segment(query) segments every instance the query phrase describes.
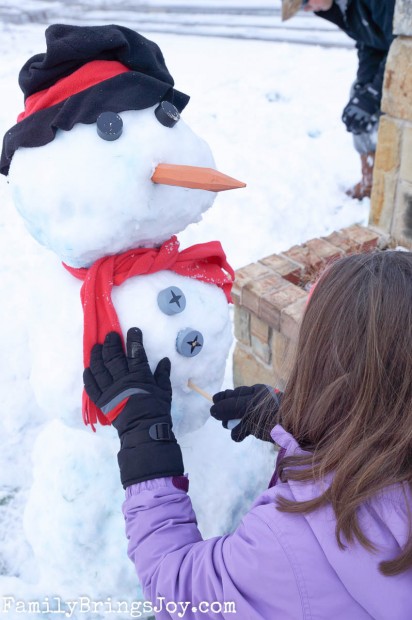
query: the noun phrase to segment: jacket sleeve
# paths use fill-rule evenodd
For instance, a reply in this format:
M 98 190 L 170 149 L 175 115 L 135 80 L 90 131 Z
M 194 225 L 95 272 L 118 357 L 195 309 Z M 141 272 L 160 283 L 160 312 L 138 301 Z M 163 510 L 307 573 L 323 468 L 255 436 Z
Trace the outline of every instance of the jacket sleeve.
M 393 20 L 395 0 L 385 0 L 385 2 L 378 2 L 375 0 L 368 0 L 365 4 L 370 17 L 375 34 L 375 44 L 372 37 L 369 43 L 358 41 L 356 46 L 358 51 L 359 66 L 357 76 L 357 81 L 363 84 L 371 83 L 381 96 L 383 83 L 385 67 L 388 53 L 391 45 L 395 37 L 393 33 Z
M 374 48 L 362 43 L 356 44 L 358 55 L 358 68 L 356 81 L 361 84 L 372 84 L 381 96 L 387 55 L 386 51 Z
M 201 604 L 211 604 L 218 601 L 223 607 L 220 613 L 213 613 L 215 620 L 234 617 L 233 611 L 225 614 L 225 605 L 234 603 L 237 617 L 269 618 L 274 616 L 274 588 L 279 587 L 279 601 L 282 605 L 282 592 L 287 590 L 294 581 L 294 575 L 283 550 L 267 524 L 259 515 L 259 506 L 253 508 L 244 518 L 233 534 L 204 540 L 199 532 L 190 499 L 186 492 L 174 486 L 171 478 L 163 478 L 133 485 L 127 489 L 127 498 L 123 507 L 126 523 L 126 533 L 129 540 L 128 554 L 134 565 L 148 601 L 186 601 L 196 608 Z M 163 615 L 155 610 L 157 619 L 170 618 L 169 614 Z M 188 612 L 184 618 L 199 617 Z M 296 588 L 296 601 L 300 599 Z
M 342 12 L 339 8 L 334 2 L 329 10 L 322 11 L 316 11 L 314 12 L 317 16 L 327 20 L 338 26 L 341 30 L 345 31 L 346 27 L 345 21 Z

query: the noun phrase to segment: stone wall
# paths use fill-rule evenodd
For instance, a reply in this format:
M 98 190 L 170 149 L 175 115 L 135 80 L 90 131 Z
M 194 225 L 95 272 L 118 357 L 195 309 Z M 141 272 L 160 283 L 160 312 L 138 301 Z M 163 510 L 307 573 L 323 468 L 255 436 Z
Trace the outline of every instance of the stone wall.
M 412 5 L 410 0 L 397 0 L 396 5 L 394 19 L 394 32 L 399 35 L 412 36 Z
M 353 253 L 387 247 L 388 236 L 369 228 L 354 225 L 331 234 L 326 238 L 313 239 L 302 245 L 292 247 L 286 252 L 269 256 L 238 270 L 232 294 L 234 302 L 236 348 L 233 361 L 234 385 L 251 385 L 255 383 L 267 383 L 283 389 L 290 371 L 295 356 L 299 327 L 304 310 L 310 285 L 316 279 L 318 272 L 332 260 Z
M 412 4 L 411 0 L 397 0 L 394 19 L 394 32 L 398 35 L 391 47 L 388 57 L 385 73 L 382 103 L 381 107 L 384 114 L 381 119 L 379 128 L 371 202 L 370 224 L 388 233 L 398 243 L 408 248 L 412 248 Z

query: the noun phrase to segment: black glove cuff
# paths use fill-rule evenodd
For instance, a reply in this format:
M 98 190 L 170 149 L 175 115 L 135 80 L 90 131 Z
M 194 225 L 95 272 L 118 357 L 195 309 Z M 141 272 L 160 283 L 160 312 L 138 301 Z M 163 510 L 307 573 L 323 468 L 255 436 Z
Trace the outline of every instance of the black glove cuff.
M 182 476 L 184 472 L 183 460 L 180 445 L 176 442 L 151 440 L 136 447 L 128 448 L 122 447 L 118 454 L 118 462 L 120 470 L 122 484 L 124 488 L 136 483 L 157 478 L 173 476 Z

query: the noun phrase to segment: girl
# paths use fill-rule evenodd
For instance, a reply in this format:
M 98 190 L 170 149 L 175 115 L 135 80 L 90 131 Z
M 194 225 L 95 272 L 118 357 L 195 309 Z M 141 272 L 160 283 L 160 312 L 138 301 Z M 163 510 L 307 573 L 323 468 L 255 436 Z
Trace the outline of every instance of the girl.
M 112 332 L 92 350 L 90 368 L 85 370 L 85 388 L 94 402 L 113 418 L 121 440 L 119 464 L 126 497 L 124 507 L 129 553 L 148 599 L 157 607 L 156 618 L 239 618 L 243 620 L 367 620 L 411 620 L 412 608 L 412 252 L 386 251 L 343 258 L 324 271 L 313 292 L 302 322 L 297 359 L 278 412 L 270 401 L 267 408 L 272 419 L 271 437 L 280 447 L 274 485 L 261 495 L 232 534 L 203 541 L 190 502 L 180 449 L 173 434 L 171 416 L 170 361 L 163 358 L 152 375 L 146 358 L 140 329 L 128 330 L 126 357 L 118 334 Z M 263 414 L 254 408 L 246 412 L 252 427 Z M 235 406 L 232 418 L 240 417 Z

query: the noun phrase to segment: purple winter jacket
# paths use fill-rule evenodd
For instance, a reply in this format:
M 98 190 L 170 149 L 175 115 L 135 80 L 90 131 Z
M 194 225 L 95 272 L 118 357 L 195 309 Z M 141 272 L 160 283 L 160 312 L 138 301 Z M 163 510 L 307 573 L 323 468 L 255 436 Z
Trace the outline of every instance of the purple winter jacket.
M 335 517 L 331 507 L 325 507 L 307 515 L 282 513 L 275 508 L 275 500 L 278 495 L 302 501 L 318 496 L 321 490 L 319 484 L 277 481 L 276 485 L 259 496 L 236 530 L 231 534 L 206 540 L 200 534 L 189 496 L 173 484 L 172 478 L 163 478 L 133 485 L 127 489 L 123 508 L 129 542 L 128 555 L 134 563 L 146 597 L 162 609 L 156 613 L 156 619 L 177 618 L 260 620 L 412 620 L 412 569 L 395 577 L 385 577 L 378 570 L 378 561 L 395 557 L 408 540 L 408 510 L 412 512 L 412 497 L 408 488 L 393 485 L 359 510 L 360 523 L 365 533 L 378 547 L 378 553 L 370 553 L 357 542 L 340 551 L 335 538 Z M 294 438 L 279 425 L 272 430 L 272 438 L 290 455 L 302 452 Z M 187 602 L 186 608 L 179 606 L 175 614 L 173 604 L 165 611 L 166 602 Z M 231 606 L 224 607 L 224 603 L 234 602 L 236 614 Z M 203 614 L 213 602 L 212 611 Z M 194 611 L 201 605 L 202 613 Z

